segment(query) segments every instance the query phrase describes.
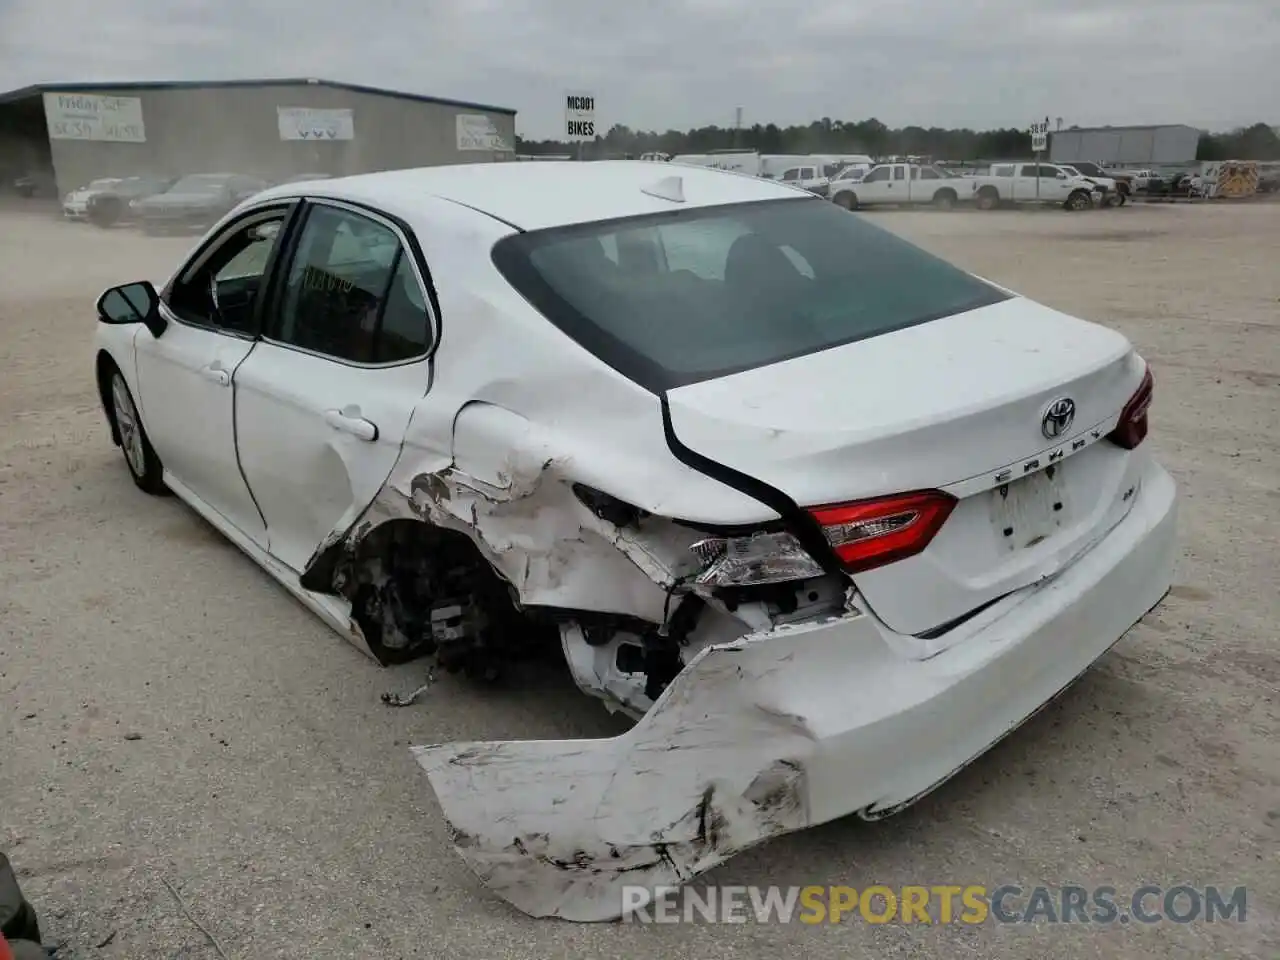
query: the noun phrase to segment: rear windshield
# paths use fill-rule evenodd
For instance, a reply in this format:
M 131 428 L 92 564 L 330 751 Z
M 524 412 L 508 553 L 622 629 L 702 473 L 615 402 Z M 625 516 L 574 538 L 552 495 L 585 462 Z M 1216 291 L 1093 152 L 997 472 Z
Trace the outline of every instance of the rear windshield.
M 505 278 L 557 327 L 627 377 L 656 392 L 785 360 L 1003 301 L 1008 295 L 834 204 L 815 198 L 778 200 L 696 209 L 517 234 L 497 243 L 492 258 Z

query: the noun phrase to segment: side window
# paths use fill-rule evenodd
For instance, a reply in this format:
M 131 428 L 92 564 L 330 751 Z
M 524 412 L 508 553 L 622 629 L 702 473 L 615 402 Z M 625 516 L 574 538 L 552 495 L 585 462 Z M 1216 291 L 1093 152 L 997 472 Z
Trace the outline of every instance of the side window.
M 428 309 L 408 253 L 402 247 L 393 229 L 360 214 L 324 205 L 313 206 L 303 227 L 269 333 L 276 341 L 343 360 L 362 363 L 382 363 L 409 359 L 424 354 L 430 339 Z
M 893 168 L 893 180 L 898 181 L 906 179 L 905 172 L 905 167 L 898 165 Z
M 800 179 L 800 168 L 791 168 L 784 172 L 781 179 L 785 182 L 793 182 Z
M 990 175 L 996 177 L 1012 177 L 1014 169 L 1013 165 L 996 165 L 991 168 Z
M 254 311 L 268 262 L 287 214 L 284 210 L 251 215 L 228 229 L 196 264 L 179 275 L 169 292 L 168 305 L 178 318 L 188 323 L 249 335 L 254 334 Z
M 923 168 L 920 172 L 920 178 L 924 180 L 934 180 L 941 179 L 940 174 L 935 170 L 931 168 Z
M 1028 165 L 1024 165 L 1021 167 L 1020 174 L 1022 177 L 1035 178 L 1039 176 L 1038 167 L 1033 164 Z
M 889 180 L 890 172 L 889 167 L 878 167 L 873 170 L 864 178 L 864 182 L 870 182 L 885 181 Z

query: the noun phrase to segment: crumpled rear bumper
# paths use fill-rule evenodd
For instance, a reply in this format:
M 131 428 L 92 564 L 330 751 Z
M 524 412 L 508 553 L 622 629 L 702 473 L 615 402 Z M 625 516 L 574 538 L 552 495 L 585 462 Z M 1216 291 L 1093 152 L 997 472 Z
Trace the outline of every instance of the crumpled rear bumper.
M 1151 462 L 1133 510 L 1106 538 L 1057 577 L 985 611 L 981 631 L 926 660 L 912 660 L 895 651 L 873 616 L 857 615 L 781 628 L 702 650 L 633 729 L 612 739 L 462 743 L 413 748 L 444 810 L 458 852 L 488 887 L 528 914 L 584 921 L 614 919 L 623 912 L 623 886 L 656 887 L 683 883 L 763 840 L 856 812 L 868 817 L 890 813 L 931 790 L 1018 726 L 1072 682 L 1165 595 L 1172 580 L 1175 550 L 1176 502 L 1173 480 Z

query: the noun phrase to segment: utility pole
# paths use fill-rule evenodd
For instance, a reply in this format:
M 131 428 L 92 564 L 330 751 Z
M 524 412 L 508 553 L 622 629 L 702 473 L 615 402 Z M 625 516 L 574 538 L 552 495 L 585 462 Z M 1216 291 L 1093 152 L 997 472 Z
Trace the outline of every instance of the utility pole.
M 741 129 L 743 108 L 738 106 L 735 112 L 735 121 L 734 144 L 735 149 L 740 147 L 740 133 Z

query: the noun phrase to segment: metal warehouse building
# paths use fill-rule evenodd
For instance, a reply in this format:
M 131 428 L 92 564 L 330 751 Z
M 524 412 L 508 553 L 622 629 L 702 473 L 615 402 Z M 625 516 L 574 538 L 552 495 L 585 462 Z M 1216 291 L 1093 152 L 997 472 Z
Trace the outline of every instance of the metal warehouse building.
M 149 174 L 174 177 L 193 173 L 226 172 L 275 179 L 301 173 L 349 174 L 395 168 L 514 159 L 515 111 L 507 108 L 450 100 L 317 79 L 274 79 L 221 82 L 173 82 L 40 84 L 0 95 L 0 184 L 24 175 L 53 176 L 62 194 L 95 178 Z
M 1196 128 L 1184 125 L 1155 125 L 1150 126 L 1086 128 L 1074 128 L 1051 133 L 1049 147 L 1050 159 L 1057 162 L 1088 161 L 1096 163 L 1141 166 L 1184 164 L 1195 162 L 1200 134 Z

